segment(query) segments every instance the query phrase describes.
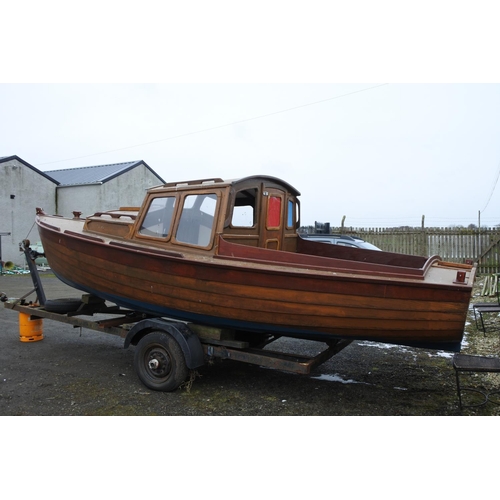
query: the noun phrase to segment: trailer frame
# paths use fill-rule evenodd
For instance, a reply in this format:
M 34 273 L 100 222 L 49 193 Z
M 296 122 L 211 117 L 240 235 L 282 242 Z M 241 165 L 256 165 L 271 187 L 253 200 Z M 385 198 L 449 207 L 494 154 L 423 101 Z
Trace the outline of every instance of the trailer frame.
M 332 357 L 350 344 L 353 340 L 337 339 L 326 343 L 327 347 L 314 357 L 263 349 L 269 344 L 279 339 L 282 335 L 267 334 L 256 336 L 258 341 L 254 342 L 252 333 L 248 331 L 246 337 L 238 337 L 238 332 L 195 323 L 187 323 L 163 317 L 150 316 L 143 313 L 108 304 L 103 299 L 90 294 L 83 294 L 81 299 L 47 299 L 34 260 L 38 255 L 30 249 L 28 240 L 24 240 L 22 245 L 35 288 L 18 299 L 10 300 L 4 296 L 4 307 L 21 313 L 30 315 L 30 319 L 45 319 L 118 336 L 124 339 L 124 348 L 135 345 L 134 367 L 141 382 L 150 389 L 164 391 L 173 391 L 183 383 L 190 371 L 195 370 L 214 358 L 233 360 L 308 376 L 312 370 Z M 26 298 L 35 291 L 37 296 L 36 302 L 27 302 Z M 93 319 L 84 318 L 98 315 Z

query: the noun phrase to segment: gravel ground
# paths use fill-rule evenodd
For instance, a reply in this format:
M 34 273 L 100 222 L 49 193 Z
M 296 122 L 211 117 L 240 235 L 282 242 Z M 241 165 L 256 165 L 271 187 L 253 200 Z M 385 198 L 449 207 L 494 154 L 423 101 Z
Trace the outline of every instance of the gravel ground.
M 133 368 L 134 347 L 124 350 L 122 338 L 70 326 L 44 319 L 44 340 L 27 344 L 19 340 L 18 313 L 4 308 L 2 303 L 0 310 L 0 415 L 45 415 L 50 416 L 83 415 L 149 415 L 204 416 L 215 415 L 278 416 L 282 415 L 309 416 L 389 416 L 498 415 L 500 407 L 490 403 L 481 407 L 459 411 L 451 353 L 447 353 L 364 342 L 355 342 L 315 370 L 311 376 L 297 375 L 227 360 L 216 362 L 198 369 L 193 382 L 171 393 L 153 392 L 141 384 Z M 477 333 L 471 312 L 462 352 L 477 354 L 499 354 L 499 333 Z M 21 297 L 33 288 L 30 275 L 1 275 L 0 289 L 9 299 Z M 47 299 L 80 297 L 80 292 L 66 286 L 51 274 L 41 273 Z M 272 348 L 304 354 L 315 354 L 323 348 L 323 344 L 281 338 Z M 467 383 L 479 387 L 496 385 L 498 381 L 493 374 L 481 374 L 469 377 Z M 476 292 L 474 299 L 484 301 Z M 482 284 L 478 279 L 477 291 Z

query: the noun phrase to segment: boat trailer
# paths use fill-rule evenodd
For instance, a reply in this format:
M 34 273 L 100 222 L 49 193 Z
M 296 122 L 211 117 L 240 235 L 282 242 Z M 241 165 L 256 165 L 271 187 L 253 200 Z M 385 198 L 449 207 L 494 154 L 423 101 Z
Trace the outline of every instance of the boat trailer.
M 46 319 L 100 332 L 119 336 L 124 339 L 124 348 L 135 345 L 134 367 L 141 382 L 150 389 L 161 391 L 173 391 L 186 381 L 190 371 L 195 370 L 214 358 L 228 359 L 308 376 L 312 369 L 325 362 L 350 344 L 352 340 L 340 339 L 329 342 L 324 350 L 315 356 L 305 356 L 263 349 L 269 344 L 279 339 L 281 335 L 256 335 L 258 342 L 254 343 L 251 336 L 241 339 L 236 331 L 148 315 L 114 305 L 108 305 L 103 299 L 86 293 L 79 299 L 47 300 L 34 259 L 40 255 L 30 249 L 29 240 L 24 240 L 21 247 L 25 254 L 34 286 L 32 290 L 19 299 L 2 298 L 4 307 L 28 316 L 31 321 Z M 27 302 L 26 298 L 35 292 L 37 297 L 36 302 Z

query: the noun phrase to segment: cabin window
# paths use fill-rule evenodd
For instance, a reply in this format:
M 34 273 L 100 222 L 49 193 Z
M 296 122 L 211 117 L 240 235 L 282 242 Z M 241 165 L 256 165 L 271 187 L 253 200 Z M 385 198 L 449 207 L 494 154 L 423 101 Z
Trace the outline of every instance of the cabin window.
M 287 227 L 291 229 L 294 225 L 294 211 L 295 205 L 293 201 L 292 200 L 288 200 L 288 204 L 287 223 Z
M 139 234 L 147 236 L 166 238 L 170 233 L 171 224 L 174 211 L 176 198 L 174 197 L 160 197 L 153 199 L 144 218 L 140 229 Z
M 232 227 L 252 227 L 255 225 L 256 203 L 257 189 L 248 189 L 236 193 L 231 222 Z
M 213 226 L 214 224 L 217 205 L 217 198 L 216 194 L 204 194 L 200 195 L 189 195 L 185 197 L 183 206 L 176 235 L 176 241 L 199 246 L 206 247 L 210 244 Z
M 281 197 L 275 196 L 269 196 L 268 201 L 267 224 L 267 229 L 275 228 L 279 228 L 281 224 L 280 225 L 281 219 L 281 201 L 282 203 Z

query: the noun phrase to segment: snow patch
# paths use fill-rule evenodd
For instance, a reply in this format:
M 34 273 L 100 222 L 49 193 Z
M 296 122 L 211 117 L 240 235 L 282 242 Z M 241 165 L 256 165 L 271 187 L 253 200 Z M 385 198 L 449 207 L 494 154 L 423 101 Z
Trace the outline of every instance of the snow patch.
M 319 376 L 311 377 L 312 378 L 318 380 L 325 380 L 333 382 L 338 382 L 346 384 L 363 384 L 370 385 L 363 382 L 358 382 L 351 379 L 347 380 L 344 379 L 340 376 L 336 374 L 323 374 Z

